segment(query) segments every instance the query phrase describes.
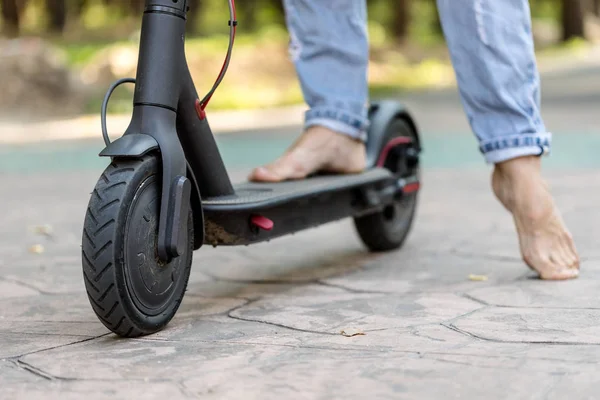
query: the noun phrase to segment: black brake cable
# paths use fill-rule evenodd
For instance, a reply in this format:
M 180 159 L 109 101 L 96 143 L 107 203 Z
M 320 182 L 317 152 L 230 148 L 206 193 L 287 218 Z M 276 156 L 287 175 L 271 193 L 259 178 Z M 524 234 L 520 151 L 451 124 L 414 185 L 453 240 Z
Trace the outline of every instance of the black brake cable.
M 224 78 L 224 77 L 229 66 L 232 54 L 236 31 L 237 23 L 235 5 L 235 0 L 228 0 L 230 18 L 229 23 L 229 42 L 227 54 L 221 71 L 211 89 L 199 103 L 202 111 L 203 111 Z M 101 129 L 105 145 L 107 146 L 111 143 L 107 128 L 107 110 L 111 95 L 117 87 L 125 83 L 136 83 L 136 79 L 132 78 L 125 78 L 115 81 L 109 88 L 104 97 L 101 109 Z

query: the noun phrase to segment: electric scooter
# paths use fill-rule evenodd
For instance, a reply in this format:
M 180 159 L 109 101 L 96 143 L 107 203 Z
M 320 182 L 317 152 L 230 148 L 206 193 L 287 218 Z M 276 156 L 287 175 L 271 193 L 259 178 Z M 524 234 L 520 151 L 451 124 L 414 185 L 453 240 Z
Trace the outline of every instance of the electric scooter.
M 184 51 L 186 15 L 189 9 L 187 0 L 146 0 L 142 23 L 136 79 L 122 79 L 112 84 L 105 97 L 101 112 L 102 132 L 106 146 L 99 155 L 111 159 L 92 192 L 85 218 L 82 240 L 82 262 L 85 285 L 90 303 L 99 320 L 111 331 L 122 337 L 136 337 L 161 331 L 171 320 L 181 304 L 190 274 L 193 252 L 204 245 L 221 246 L 239 246 L 262 242 L 345 218 L 353 218 L 358 235 L 370 251 L 389 251 L 401 247 L 413 224 L 420 184 L 419 161 L 421 147 L 417 128 L 413 119 L 403 106 L 390 100 L 374 104 L 369 107 L 370 125 L 366 147 L 367 167 L 363 173 L 348 175 L 316 174 L 305 179 L 278 183 L 231 182 L 208 122 L 206 106 L 223 78 L 230 62 L 237 24 L 234 0 L 229 0 L 230 34 L 229 46 L 223 67 L 213 87 L 203 99 L 199 98 L 187 65 Z M 106 127 L 106 110 L 112 91 L 122 83 L 135 83 L 131 122 L 122 136 L 111 142 Z

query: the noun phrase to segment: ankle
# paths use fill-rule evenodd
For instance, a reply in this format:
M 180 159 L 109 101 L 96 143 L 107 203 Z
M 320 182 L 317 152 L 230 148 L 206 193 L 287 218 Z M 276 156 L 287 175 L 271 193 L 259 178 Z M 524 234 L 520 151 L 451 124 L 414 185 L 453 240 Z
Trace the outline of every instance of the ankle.
M 497 164 L 494 170 L 492 180 L 492 187 L 496 196 L 505 207 L 516 217 L 521 220 L 533 225 L 537 221 L 546 220 L 554 211 L 554 203 L 546 183 L 541 174 L 540 161 L 524 158 L 512 160 L 501 165 Z
M 304 131 L 303 136 L 306 137 L 313 137 L 317 136 L 321 140 L 329 141 L 333 140 L 334 143 L 338 145 L 350 144 L 357 145 L 365 145 L 364 141 L 361 140 L 343 132 L 332 129 L 326 126 L 320 125 L 314 125 L 309 127 Z
M 524 177 L 541 176 L 541 158 L 536 156 L 526 156 L 522 157 L 519 157 L 495 164 L 495 171 L 507 179 L 518 179 Z

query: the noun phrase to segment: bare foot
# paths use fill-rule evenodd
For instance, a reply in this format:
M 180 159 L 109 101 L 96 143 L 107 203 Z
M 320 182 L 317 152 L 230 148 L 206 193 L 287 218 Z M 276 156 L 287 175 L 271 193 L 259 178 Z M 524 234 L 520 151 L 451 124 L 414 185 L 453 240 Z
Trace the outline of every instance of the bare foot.
M 539 273 L 540 278 L 550 280 L 564 280 L 578 277 L 580 260 L 571 235 L 567 229 L 548 189 L 541 175 L 541 161 L 539 157 L 522 157 L 497 164 L 492 175 L 492 185 L 494 192 L 502 204 L 512 213 L 519 238 L 520 247 L 523 258 L 527 265 Z
M 284 155 L 271 164 L 257 168 L 250 174 L 249 180 L 264 182 L 277 182 L 292 179 L 302 179 L 315 172 L 346 173 L 346 174 L 362 172 L 366 166 L 366 152 L 364 143 L 320 126 L 314 126 L 307 129 L 291 148 L 286 151 Z

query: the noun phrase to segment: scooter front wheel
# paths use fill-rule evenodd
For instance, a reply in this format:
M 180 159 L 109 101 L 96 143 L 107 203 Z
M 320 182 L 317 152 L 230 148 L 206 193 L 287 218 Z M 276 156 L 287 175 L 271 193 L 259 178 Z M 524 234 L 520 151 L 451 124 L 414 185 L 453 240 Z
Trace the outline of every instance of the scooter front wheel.
M 188 228 L 187 247 L 183 254 L 168 263 L 162 262 L 157 255 L 158 228 L 161 188 L 159 161 L 155 155 L 148 155 L 138 159 L 114 159 L 100 177 L 91 196 L 84 223 L 82 243 L 82 262 L 85 285 L 90 303 L 99 320 L 111 331 L 122 337 L 135 337 L 154 333 L 164 328 L 175 315 L 185 293 L 191 268 L 194 240 L 192 212 L 188 215 L 187 224 Z

